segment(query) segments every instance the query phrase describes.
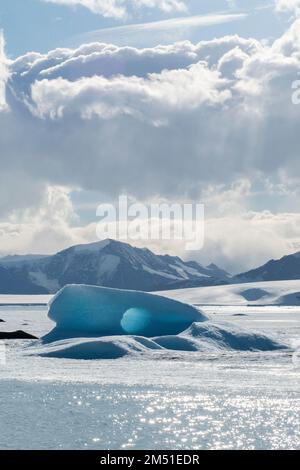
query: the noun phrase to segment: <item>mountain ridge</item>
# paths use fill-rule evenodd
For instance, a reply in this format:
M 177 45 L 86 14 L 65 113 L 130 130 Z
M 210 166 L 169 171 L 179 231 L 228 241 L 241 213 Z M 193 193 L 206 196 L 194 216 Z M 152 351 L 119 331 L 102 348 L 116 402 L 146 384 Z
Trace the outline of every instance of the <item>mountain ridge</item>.
M 132 290 L 159 291 L 229 284 L 270 281 L 293 280 L 300 279 L 300 252 L 285 256 L 277 260 L 271 260 L 259 267 L 237 275 L 233 276 L 213 263 L 203 266 L 196 261 L 183 261 L 179 256 L 163 255 L 157 255 L 147 248 L 138 248 L 124 242 L 109 239 L 92 243 L 72 246 L 51 255 L 11 255 L 0 258 L 0 294 L 52 294 L 68 284 L 85 284 Z
M 249 282 L 268 281 L 272 281 L 295 280 L 300 279 L 300 252 L 296 252 L 296 253 L 284 256 L 281 258 L 276 260 L 272 259 L 263 265 L 259 267 L 237 275 L 233 277 L 234 282 Z
M 67 284 L 85 284 L 126 289 L 152 291 L 212 285 L 223 283 L 227 284 L 231 277 L 227 272 L 212 264 L 205 267 L 195 261 L 183 261 L 179 257 L 167 255 L 157 255 L 146 248 L 137 248 L 125 243 L 110 239 L 88 244 L 76 245 L 60 251 L 53 255 L 31 255 L 7 257 L 0 259 L 0 293 L 15 294 L 50 294 L 54 293 Z

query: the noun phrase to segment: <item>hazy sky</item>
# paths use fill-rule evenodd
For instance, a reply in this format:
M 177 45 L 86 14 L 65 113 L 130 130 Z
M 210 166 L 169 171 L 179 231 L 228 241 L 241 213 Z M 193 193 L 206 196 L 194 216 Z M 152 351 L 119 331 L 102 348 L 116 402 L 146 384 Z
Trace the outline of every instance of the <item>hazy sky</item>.
M 3 31 L 0 55 L 0 249 L 1 253 L 52 252 L 71 244 L 95 240 L 96 207 L 98 203 L 114 201 L 121 194 L 127 194 L 136 201 L 204 202 L 206 209 L 206 242 L 203 252 L 190 254 L 184 252 L 180 244 L 148 244 L 155 251 L 170 251 L 205 262 L 213 261 L 235 272 L 252 267 L 273 257 L 300 250 L 299 171 L 298 129 L 300 108 L 292 103 L 292 84 L 298 77 L 300 58 L 300 0 L 250 1 L 207 0 L 2 0 L 0 7 L 0 27 Z

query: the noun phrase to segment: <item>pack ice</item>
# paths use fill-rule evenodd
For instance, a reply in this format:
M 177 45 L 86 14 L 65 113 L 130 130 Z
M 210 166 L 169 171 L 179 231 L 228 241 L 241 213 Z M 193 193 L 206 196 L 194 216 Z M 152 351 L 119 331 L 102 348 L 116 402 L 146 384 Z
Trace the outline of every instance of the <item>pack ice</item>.
M 167 335 L 175 335 L 187 329 L 192 323 L 205 321 L 207 318 L 196 307 L 170 299 L 147 293 L 81 285 L 70 285 L 63 288 L 52 300 L 49 306 L 49 318 L 56 323 L 56 327 L 44 338 L 45 342 L 64 338 L 94 336 L 135 335 L 147 337 Z

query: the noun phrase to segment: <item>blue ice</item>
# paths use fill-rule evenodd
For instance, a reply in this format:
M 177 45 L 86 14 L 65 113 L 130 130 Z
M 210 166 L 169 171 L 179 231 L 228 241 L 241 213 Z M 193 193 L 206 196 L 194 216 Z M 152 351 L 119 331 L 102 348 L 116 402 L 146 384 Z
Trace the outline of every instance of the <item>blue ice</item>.
M 135 291 L 128 291 L 99 287 L 80 285 L 70 285 L 63 288 L 51 301 L 49 309 L 49 318 L 56 323 L 54 330 L 44 337 L 44 341 L 52 341 L 65 338 L 89 336 L 135 335 L 147 337 L 166 335 L 175 335 L 183 331 L 195 322 L 201 322 L 207 320 L 204 314 L 193 306 L 157 295 Z

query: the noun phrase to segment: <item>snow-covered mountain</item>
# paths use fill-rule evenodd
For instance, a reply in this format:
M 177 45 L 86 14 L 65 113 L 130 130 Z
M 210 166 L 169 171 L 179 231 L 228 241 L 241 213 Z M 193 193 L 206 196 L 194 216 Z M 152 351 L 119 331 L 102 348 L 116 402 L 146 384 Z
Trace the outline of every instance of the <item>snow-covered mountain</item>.
M 300 252 L 294 254 L 286 256 L 278 260 L 272 260 L 268 262 L 264 265 L 260 267 L 238 275 L 233 279 L 237 282 L 247 282 L 268 281 L 293 280 L 300 279 Z
M 229 282 L 230 275 L 213 264 L 205 267 L 196 262 L 184 262 L 179 257 L 157 255 L 147 249 L 134 248 L 128 244 L 112 240 L 106 240 L 99 242 L 71 247 L 51 256 L 14 256 L 0 259 L 0 293 L 13 294 L 39 294 L 54 293 L 67 284 L 84 284 L 118 288 L 152 291 L 223 284 Z

